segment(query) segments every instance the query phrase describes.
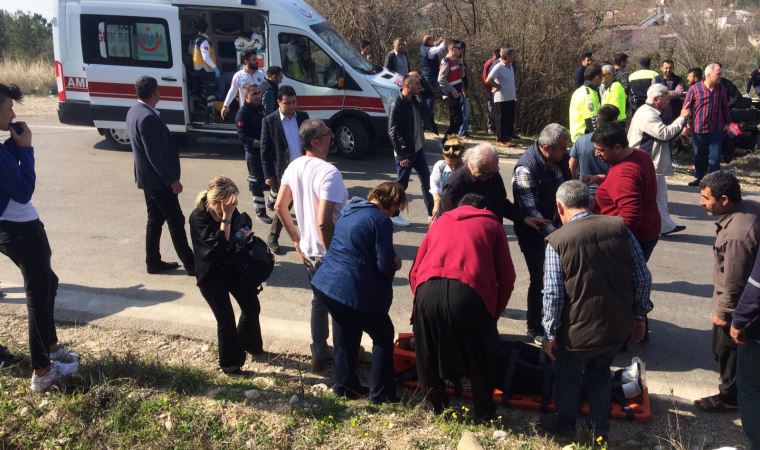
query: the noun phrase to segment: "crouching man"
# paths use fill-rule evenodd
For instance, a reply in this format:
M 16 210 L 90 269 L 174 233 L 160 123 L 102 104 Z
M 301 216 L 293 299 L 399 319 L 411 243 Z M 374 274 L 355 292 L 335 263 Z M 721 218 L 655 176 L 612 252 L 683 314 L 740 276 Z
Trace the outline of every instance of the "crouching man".
M 543 418 L 541 422 L 544 428 L 557 435 L 574 436 L 576 418 L 581 405 L 581 388 L 585 384 L 590 410 L 590 428 L 596 443 L 606 442 L 609 429 L 610 391 L 611 387 L 610 366 L 618 349 L 630 338 L 639 343 L 644 334 L 644 317 L 653 307 L 650 301 L 651 277 L 639 244 L 620 218 L 594 215 L 589 210 L 590 198 L 587 186 L 578 180 L 562 183 L 556 194 L 556 204 L 563 226 L 547 237 L 544 280 L 543 321 L 546 337 L 543 345 L 546 355 L 555 362 L 555 392 L 556 414 Z

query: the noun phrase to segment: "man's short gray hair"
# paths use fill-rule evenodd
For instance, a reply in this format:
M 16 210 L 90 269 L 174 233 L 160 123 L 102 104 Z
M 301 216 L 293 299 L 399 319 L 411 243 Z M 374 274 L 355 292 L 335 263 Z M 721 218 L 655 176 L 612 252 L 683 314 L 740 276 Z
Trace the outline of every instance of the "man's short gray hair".
M 652 104 L 656 98 L 661 97 L 668 94 L 668 89 L 666 85 L 660 84 L 654 84 L 649 87 L 647 91 L 647 98 L 646 103 Z
M 584 183 L 578 180 L 570 180 L 561 184 L 556 193 L 556 200 L 566 208 L 571 209 L 589 209 L 591 201 L 588 186 Z
M 322 126 L 326 126 L 322 120 L 314 119 L 306 119 L 301 125 L 299 129 L 299 137 L 303 148 L 307 150 L 311 150 L 311 141 L 317 138 L 322 130 Z
M 615 72 L 614 67 L 613 65 L 609 64 L 602 66 L 602 72 L 605 73 L 609 73 L 614 75 Z
M 718 63 L 711 63 L 706 66 L 704 70 L 704 74 L 705 78 L 709 75 L 715 70 L 721 67 Z
M 467 149 L 464 154 L 463 158 L 464 164 L 471 164 L 479 170 L 483 169 L 486 163 L 490 158 L 494 158 L 498 160 L 498 154 L 493 147 L 493 146 L 487 143 L 481 143 L 474 147 Z
M 541 147 L 548 146 L 553 148 L 563 139 L 570 141 L 570 132 L 566 128 L 559 124 L 555 123 L 551 123 L 542 130 L 538 138 L 538 146 Z

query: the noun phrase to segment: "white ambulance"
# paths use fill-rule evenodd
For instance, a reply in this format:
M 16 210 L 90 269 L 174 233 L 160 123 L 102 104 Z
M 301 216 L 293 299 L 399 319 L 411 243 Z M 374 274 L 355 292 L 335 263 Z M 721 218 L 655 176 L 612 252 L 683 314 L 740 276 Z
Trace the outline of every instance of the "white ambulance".
M 399 92 L 400 76 L 364 59 L 348 41 L 307 4 L 299 0 L 59 0 L 53 26 L 55 65 L 59 102 L 58 115 L 61 123 L 93 126 L 113 144 L 122 148 L 130 148 L 125 122 L 127 110 L 136 102 L 134 82 L 141 76 L 148 75 L 158 79 L 162 99 L 156 107 L 172 133 L 235 138 L 234 110 L 224 120 L 198 106 L 193 73 L 193 41 L 197 34 L 197 24 L 201 19 L 209 25 L 207 34 L 214 49 L 221 74 L 217 100 L 224 100 L 224 80 L 229 80 L 240 64 L 234 41 L 255 38 L 262 71 L 272 64 L 282 67 L 284 74 L 283 84 L 293 86 L 297 92 L 299 109 L 308 112 L 311 117 L 325 120 L 335 132 L 337 149 L 343 156 L 361 158 L 374 142 L 386 138 L 388 108 Z

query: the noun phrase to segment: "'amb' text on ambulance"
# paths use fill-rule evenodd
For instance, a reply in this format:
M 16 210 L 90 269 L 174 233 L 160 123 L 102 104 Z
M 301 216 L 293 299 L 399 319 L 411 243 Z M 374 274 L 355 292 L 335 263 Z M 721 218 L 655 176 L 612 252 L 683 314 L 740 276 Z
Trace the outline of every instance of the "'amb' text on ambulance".
M 158 79 L 161 97 L 157 108 L 171 132 L 222 137 L 235 135 L 234 110 L 223 119 L 216 111 L 220 109 L 233 74 L 240 68 L 240 53 L 247 47 L 255 47 L 259 69 L 266 71 L 271 64 L 283 67 L 283 83 L 294 87 L 298 97 L 298 107 L 316 118 L 325 120 L 335 133 L 337 150 L 346 157 L 361 158 L 372 144 L 387 137 L 387 114 L 391 103 L 399 93 L 399 76 L 369 62 L 338 32 L 307 4 L 299 0 L 140 0 L 127 2 L 111 0 L 59 0 L 53 24 L 55 67 L 59 100 L 58 115 L 61 123 L 93 126 L 113 144 L 125 148 L 130 147 L 125 122 L 127 110 L 136 100 L 134 83 L 140 76 L 148 75 Z M 220 73 L 214 84 L 202 86 L 193 64 L 194 46 L 199 22 L 209 24 L 207 33 Z M 206 102 L 209 92 L 212 102 Z

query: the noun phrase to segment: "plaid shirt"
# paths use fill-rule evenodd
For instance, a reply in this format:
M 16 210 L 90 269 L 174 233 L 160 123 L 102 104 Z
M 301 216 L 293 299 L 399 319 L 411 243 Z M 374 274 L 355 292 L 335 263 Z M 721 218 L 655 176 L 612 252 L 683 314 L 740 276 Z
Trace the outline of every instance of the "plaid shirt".
M 683 107 L 691 109 L 693 121 L 694 132 L 699 134 L 722 131 L 729 121 L 728 103 L 726 89 L 719 83 L 710 90 L 705 86 L 704 82 L 698 82 L 690 87 L 684 100 Z
M 565 278 L 558 253 L 550 245 L 546 245 L 545 260 L 543 298 L 543 318 L 542 323 L 546 333 L 546 338 L 551 340 L 555 338 L 557 331 L 561 324 L 561 315 L 565 305 Z M 640 246 L 631 232 L 627 230 L 628 241 L 633 255 L 633 277 L 635 293 L 634 313 L 637 319 L 642 319 L 647 313 L 653 309 L 653 305 L 649 297 L 652 283 L 651 274 L 648 269 Z M 575 215 L 571 218 L 570 222 L 586 217 L 592 214 L 589 210 Z
M 512 178 L 512 183 L 515 188 L 516 195 L 519 196 L 519 202 L 516 202 L 520 207 L 525 217 L 534 217 L 543 218 L 536 204 L 536 200 L 533 191 L 539 189 L 534 176 L 526 166 L 520 166 L 515 169 Z M 559 166 L 548 166 L 553 173 L 557 181 L 557 186 L 566 181 Z M 552 225 L 546 225 L 539 230 L 545 237 L 557 229 Z M 552 216 L 546 219 L 552 220 Z

